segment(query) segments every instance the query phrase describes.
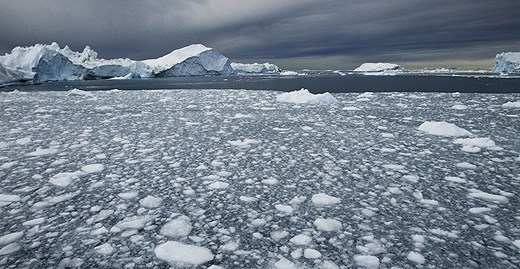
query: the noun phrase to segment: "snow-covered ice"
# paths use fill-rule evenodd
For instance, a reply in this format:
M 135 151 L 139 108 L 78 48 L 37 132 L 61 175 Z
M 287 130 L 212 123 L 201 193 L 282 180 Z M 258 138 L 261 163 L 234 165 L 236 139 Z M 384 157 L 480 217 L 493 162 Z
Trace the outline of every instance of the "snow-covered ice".
M 359 72 L 402 72 L 406 70 L 401 66 L 396 64 L 388 63 L 384 63 L 378 62 L 380 63 L 364 63 L 352 71 Z
M 301 105 L 276 102 L 276 97 L 282 92 L 237 90 L 188 90 L 89 91 L 96 97 L 69 96 L 67 91 L 16 94 L 0 93 L 0 222 L 0 267 L 11 268 L 178 268 L 417 268 L 516 268 L 520 264 L 519 251 L 520 144 L 518 118 L 520 110 L 502 107 L 505 102 L 520 100 L 519 94 L 369 93 L 334 93 L 335 105 Z M 428 134 L 417 129 L 426 121 L 452 123 L 472 133 L 463 137 Z M 460 150 L 464 146 L 481 149 L 475 153 Z M 455 104 L 465 104 L 466 110 L 451 109 Z

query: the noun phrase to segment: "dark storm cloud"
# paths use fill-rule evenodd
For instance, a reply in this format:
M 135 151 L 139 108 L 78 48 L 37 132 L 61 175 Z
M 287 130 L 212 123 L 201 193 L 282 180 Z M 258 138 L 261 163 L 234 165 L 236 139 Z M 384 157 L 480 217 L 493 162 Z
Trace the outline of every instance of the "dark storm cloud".
M 520 50 L 520 20 L 517 15 L 520 8 L 520 1 L 461 0 L 457 1 L 389 0 L 384 1 L 366 0 L 362 1 L 276 0 L 251 1 L 247 0 L 197 0 L 85 1 L 51 0 L 46 1 L 6 0 L 1 3 L 0 14 L 0 53 L 5 53 L 15 46 L 56 41 L 62 45 L 68 44 L 72 49 L 80 50 L 88 43 L 105 58 L 124 57 L 139 59 L 158 57 L 176 48 L 193 43 L 202 43 L 218 49 L 232 59 L 281 59 L 341 57 L 368 61 L 372 60 L 417 61 L 446 59 L 452 57 L 472 59 L 492 58 L 494 54 L 503 50 Z

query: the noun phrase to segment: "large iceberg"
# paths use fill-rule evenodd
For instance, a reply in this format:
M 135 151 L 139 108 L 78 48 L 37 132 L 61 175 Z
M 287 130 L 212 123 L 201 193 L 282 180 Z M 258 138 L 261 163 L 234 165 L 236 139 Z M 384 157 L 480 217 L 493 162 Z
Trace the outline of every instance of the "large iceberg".
M 387 71 L 394 72 L 402 72 L 407 70 L 402 67 L 402 66 L 396 64 L 388 63 L 384 63 L 378 62 L 380 63 L 364 63 L 357 68 L 352 71 L 359 72 L 389 72 Z
M 235 70 L 232 66 L 229 59 L 216 50 L 200 44 L 191 45 L 174 51 L 160 58 L 141 61 L 137 61 L 126 58 L 114 59 L 100 59 L 97 52 L 93 50 L 88 46 L 81 52 L 72 51 L 67 45 L 63 49 L 55 42 L 50 45 L 37 44 L 29 47 L 16 47 L 10 53 L 0 57 L 0 62 L 3 66 L 1 81 L 7 82 L 33 79 L 36 83 L 52 81 L 81 80 L 87 79 L 134 78 L 214 75 L 229 75 L 244 72 L 251 73 L 276 73 L 280 70 L 275 64 L 235 64 Z
M 520 52 L 502 52 L 504 53 L 497 54 L 494 60 L 493 72 L 495 73 L 508 74 L 516 73 L 520 73 Z
M 251 64 L 237 63 L 231 63 L 231 67 L 235 70 L 236 73 L 253 73 L 266 74 L 270 74 L 279 73 L 280 69 L 276 65 L 268 63 L 255 63 Z
M 227 75 L 235 73 L 232 68 L 229 59 L 216 50 L 200 44 L 196 44 L 175 50 L 165 56 L 155 59 L 144 60 L 143 63 L 153 68 L 155 75 L 159 77 L 186 76 L 215 75 Z
M 13 82 L 27 81 L 33 79 L 34 74 L 30 72 L 26 72 L 9 68 L 4 66 L 0 63 L 0 85 L 8 83 Z
M 17 47 L 12 50 L 11 53 L 4 56 L 0 56 L 0 63 L 9 68 L 21 71 L 34 73 L 34 82 L 41 82 L 67 80 L 80 80 L 84 78 L 84 69 L 82 66 L 76 65 L 62 53 L 58 43 L 53 43 L 50 45 L 45 45 L 39 44 L 29 47 Z

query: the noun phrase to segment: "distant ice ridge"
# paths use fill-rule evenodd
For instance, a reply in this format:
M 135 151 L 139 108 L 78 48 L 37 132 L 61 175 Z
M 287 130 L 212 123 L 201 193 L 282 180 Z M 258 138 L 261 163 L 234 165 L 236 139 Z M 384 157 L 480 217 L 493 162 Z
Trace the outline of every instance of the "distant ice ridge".
M 174 51 L 160 58 L 141 61 L 135 61 L 127 58 L 123 59 L 99 59 L 98 54 L 88 46 L 81 52 L 74 52 L 66 45 L 63 49 L 55 42 L 50 45 L 37 44 L 29 47 L 16 47 L 10 53 L 0 57 L 0 83 L 4 84 L 13 81 L 33 80 L 37 83 L 52 81 L 119 78 L 119 79 L 176 76 L 223 75 L 235 74 L 235 70 L 231 66 L 229 59 L 216 50 L 200 44 L 191 45 Z M 266 65 L 267 70 L 279 70 L 276 66 Z M 254 68 L 254 64 L 249 67 Z
M 338 103 L 337 99 L 328 92 L 321 94 L 314 94 L 310 93 L 307 89 L 302 88 L 301 90 L 284 93 L 277 96 L 276 101 L 278 102 L 282 102 L 300 104 L 333 104 Z
M 250 64 L 236 63 L 231 63 L 231 67 L 238 73 L 259 73 L 263 74 L 270 73 L 279 73 L 280 69 L 276 65 L 268 63 L 261 63 L 263 64 L 257 63 Z
M 390 72 L 394 73 L 399 72 L 403 72 L 407 70 L 402 67 L 402 66 L 396 64 L 388 63 L 384 63 L 378 62 L 380 63 L 364 63 L 357 68 L 352 71 L 357 72 Z
M 226 75 L 234 73 L 229 60 L 229 59 L 216 50 L 200 44 L 196 44 L 175 50 L 164 56 L 156 59 L 152 59 L 141 61 L 145 64 L 152 67 L 156 75 L 160 77 L 177 76 L 219 75 Z
M 493 71 L 495 73 L 505 74 L 520 73 L 520 52 L 502 52 L 504 53 L 497 54 L 494 60 Z

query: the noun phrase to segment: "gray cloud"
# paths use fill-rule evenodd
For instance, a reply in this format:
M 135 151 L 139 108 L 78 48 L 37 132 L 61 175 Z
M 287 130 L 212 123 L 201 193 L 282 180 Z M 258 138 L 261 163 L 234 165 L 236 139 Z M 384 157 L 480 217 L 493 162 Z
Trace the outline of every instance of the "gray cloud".
M 353 62 L 385 60 L 392 61 L 411 61 L 446 60 L 454 57 L 465 60 L 491 58 L 501 50 L 520 50 L 520 21 L 517 14 L 520 9 L 520 2 L 515 0 L 461 0 L 457 1 L 439 0 L 435 1 L 415 0 L 366 0 L 362 1 L 336 0 L 265 0 L 261 1 L 239 0 L 196 0 L 86 1 L 51 0 L 45 1 L 5 0 L 0 11 L 0 53 L 5 53 L 15 46 L 56 41 L 62 45 L 68 44 L 72 49 L 80 50 L 88 44 L 106 58 L 125 57 L 136 59 L 154 58 L 191 43 L 202 43 L 216 48 L 230 58 L 257 61 L 267 60 L 288 63 L 292 60 L 312 66 L 314 61 L 325 65 L 323 59 L 331 59 L 331 68 L 342 64 L 342 60 Z

